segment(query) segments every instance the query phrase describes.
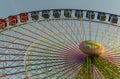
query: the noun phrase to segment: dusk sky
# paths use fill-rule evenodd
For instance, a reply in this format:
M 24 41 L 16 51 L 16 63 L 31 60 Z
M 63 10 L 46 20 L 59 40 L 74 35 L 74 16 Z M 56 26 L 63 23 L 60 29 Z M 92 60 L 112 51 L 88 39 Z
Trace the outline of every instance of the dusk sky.
M 4 18 L 10 15 L 18 14 L 22 12 L 24 12 L 36 10 L 46 9 L 59 8 L 64 8 L 83 9 L 94 10 L 106 12 L 117 14 L 120 14 L 120 0 L 0 0 L 0 17 L 3 18 Z

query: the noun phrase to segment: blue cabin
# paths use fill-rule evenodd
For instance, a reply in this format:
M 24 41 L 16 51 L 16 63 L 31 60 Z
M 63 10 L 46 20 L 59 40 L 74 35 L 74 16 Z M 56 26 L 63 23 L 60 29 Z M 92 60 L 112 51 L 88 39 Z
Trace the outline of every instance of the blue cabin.
M 87 11 L 86 14 L 86 18 L 90 19 L 94 19 L 95 15 L 94 12 L 90 11 Z
M 113 23 L 117 24 L 118 20 L 118 16 L 116 15 L 109 15 L 109 17 L 108 22 L 109 20 L 112 24 Z
M 101 21 L 106 21 L 106 14 L 105 13 L 101 13 L 99 12 L 97 16 L 97 19 Z
M 72 10 L 64 10 L 64 16 L 67 18 L 71 18 L 72 16 Z
M 31 16 L 32 20 L 33 20 L 37 21 L 39 18 L 39 11 L 33 11 L 32 13 L 31 11 Z
M 49 19 L 50 15 L 50 10 L 43 10 L 42 13 L 42 17 L 45 19 Z
M 61 14 L 61 10 L 53 10 L 53 16 L 56 18 L 60 18 Z
M 75 13 L 75 17 L 79 18 L 83 18 L 83 11 L 79 10 L 76 10 Z

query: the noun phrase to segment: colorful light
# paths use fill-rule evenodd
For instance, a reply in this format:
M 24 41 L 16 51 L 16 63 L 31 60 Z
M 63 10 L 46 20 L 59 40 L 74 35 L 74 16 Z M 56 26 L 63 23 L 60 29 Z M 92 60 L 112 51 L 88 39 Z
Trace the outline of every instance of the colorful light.
M 88 40 L 86 41 L 81 42 L 79 47 L 82 52 L 83 50 L 83 53 L 85 53 L 89 55 L 99 55 L 103 53 L 104 53 L 104 46 L 101 44 L 95 41 Z

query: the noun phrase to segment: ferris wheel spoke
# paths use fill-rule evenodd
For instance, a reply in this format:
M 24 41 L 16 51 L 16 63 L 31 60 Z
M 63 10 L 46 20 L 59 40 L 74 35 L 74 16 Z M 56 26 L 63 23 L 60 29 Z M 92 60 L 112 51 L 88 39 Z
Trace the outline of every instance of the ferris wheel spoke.
M 120 46 L 116 46 L 112 45 L 114 46 L 108 45 L 110 46 L 106 46 L 106 48 L 109 48 L 104 51 L 107 52 L 113 52 L 114 50 L 115 53 L 119 53 L 119 50 Z M 113 44 L 115 44 L 114 42 Z
M 15 31 L 13 32 L 15 32 L 23 35 L 34 39 L 37 40 L 37 38 L 32 36 L 28 35 Z M 60 44 L 54 41 L 49 39 L 51 41 L 55 43 Z M 28 30 L 29 31 L 31 32 L 32 31 Z M 24 29 L 25 29 L 25 28 L 24 27 Z M 32 33 L 33 33 L 34 32 L 32 32 Z
M 65 26 L 65 23 L 62 21 L 62 24 L 60 24 L 59 22 L 57 22 L 58 25 L 61 26 L 61 28 L 63 28 L 63 29 L 68 34 L 69 38 L 66 35 L 64 35 L 66 39 L 67 38 L 67 40 L 68 40 L 75 45 L 74 46 L 76 46 L 76 44 L 73 39 L 73 41 L 71 40 L 72 39 L 72 35 L 70 34 L 67 29 L 66 30 L 64 26 Z M 64 25 L 64 26 L 63 25 Z
M 65 59 L 55 60 L 48 60 L 46 61 L 41 59 L 41 63 L 34 62 L 36 63 L 33 64 L 26 63 L 26 65 L 24 66 L 29 67 L 37 65 L 41 65 L 48 64 L 46 65 L 53 63 L 51 64 L 61 63 L 65 62 Z
M 63 74 L 69 73 L 75 69 L 73 68 L 78 66 L 74 65 L 76 64 L 72 65 L 64 67 L 65 68 L 52 74 L 47 76 L 48 77 L 43 77 L 46 78 L 47 78 L 54 75 L 58 74 L 60 75 L 55 76 L 57 77 L 57 79 L 64 77 L 63 76 L 65 75 Z M 58 73 L 62 72 L 64 73 L 60 74 Z M 69 77 L 70 77 L 70 76 L 69 75 Z M 67 76 L 67 78 L 68 78 L 68 77 Z
M 68 45 L 70 40 L 67 40 L 67 41 L 63 38 L 59 36 L 48 28 L 47 29 L 49 30 L 53 33 L 59 38 L 60 38 L 59 42 L 64 43 L 65 42 L 68 43 Z M 75 46 L 74 42 L 71 43 L 73 43 L 72 47 L 76 47 Z M 64 35 L 65 36 L 66 39 L 66 37 L 65 34 L 62 33 L 61 31 L 62 35 Z M 46 25 L 41 24 L 44 26 Z M 62 39 L 64 42 L 61 41 Z
M 90 19 L 88 27 L 89 29 L 89 40 L 91 40 L 92 32 L 90 31 L 92 31 L 91 27 L 91 23 L 92 19 Z
M 20 72 L 16 72 L 8 74 L 7 74 L 0 76 L 0 78 L 2 78 L 8 76 L 14 75 L 22 73 L 25 73 L 25 71 L 18 71 Z
M 16 33 L 21 34 L 21 35 L 29 37 L 33 39 L 38 39 L 34 37 L 29 35 L 25 34 L 24 33 L 13 30 L 10 30 Z
M 106 71 L 106 67 L 105 69 L 104 66 L 99 62 L 97 58 L 94 58 L 95 62 L 95 65 L 102 74 L 103 72 L 103 75 L 107 75 L 111 72 L 106 73 L 107 69 Z
M 56 33 L 46 26 L 44 24 L 40 23 L 39 24 L 43 26 L 48 30 L 50 31 L 57 36 L 58 36 Z M 58 38 L 52 37 L 56 39 L 62 43 L 65 43 L 60 40 L 61 39 L 65 41 L 66 43 L 67 41 L 66 42 L 63 38 L 59 37 L 60 39 L 59 40 L 57 39 Z
M 53 69 L 43 72 L 42 72 L 38 74 L 33 75 L 31 76 L 35 76 L 41 74 L 46 74 L 44 73 L 52 71 L 57 68 L 60 69 L 58 68 L 63 68 L 65 66 L 63 64 L 66 62 L 61 62 L 63 63 L 59 63 L 52 65 L 43 66 L 40 68 L 36 68 L 28 70 L 26 71 L 32 71 L 44 69 L 48 68 L 52 68 Z
M 81 27 L 78 28 L 79 25 L 76 24 L 75 21 L 73 21 L 74 27 L 75 25 L 74 29 L 76 32 L 75 37 L 76 35 L 77 42 L 79 42 L 83 40 L 80 32 L 82 31 L 80 29 Z
M 76 29 L 78 29 L 77 32 L 78 30 L 78 35 L 81 39 L 81 41 L 85 39 L 82 34 L 84 33 L 84 30 L 82 28 L 82 19 L 78 20 L 81 21 L 79 23 L 79 27 Z
M 74 28 L 72 21 L 70 19 L 70 24 L 67 20 L 66 25 L 67 26 L 70 28 L 70 34 L 71 32 L 70 36 L 71 34 L 71 40 L 75 40 L 76 41 L 76 38 L 72 37 L 75 36 L 75 31 L 74 33 L 73 26 Z M 76 46 L 77 44 L 75 41 Z
M 44 38 L 54 43 L 55 44 L 60 45 L 61 43 L 53 41 L 54 40 L 48 39 L 48 38 L 44 36 L 39 34 L 27 29 L 22 27 L 22 29 L 26 30 L 34 34 L 39 35 L 39 36 Z M 37 38 L 33 38 L 36 39 L 37 41 Z M 42 42 L 44 42 L 43 39 Z M 48 33 L 47 35 L 49 35 Z M 49 42 L 48 44 L 50 44 Z M 32 26 L 32 25 L 31 24 L 31 26 Z M 44 33 L 45 33 L 45 32 L 44 31 Z M 27 34 L 27 36 L 28 36 L 28 35 Z M 56 40 L 57 40 L 57 39 L 56 38 Z M 46 41 L 46 43 L 47 43 L 47 42 Z
M 77 48 L 75 43 L 70 39 L 65 35 L 62 33 L 67 40 L 69 40 L 69 43 L 70 41 L 73 45 L 73 47 Z M 61 25 L 60 23 L 56 22 L 58 25 L 62 27 L 64 31 L 68 34 L 68 37 L 69 35 L 71 39 L 71 36 L 70 36 L 68 32 L 63 26 L 63 24 Z
M 107 46 L 111 46 L 111 44 L 114 49 L 115 44 L 115 42 L 116 44 L 118 40 L 115 39 L 116 34 L 115 36 L 115 34 L 118 32 L 118 28 L 116 26 L 113 30 L 113 32 L 112 30 L 110 35 L 108 35 L 108 39 L 107 39 L 103 42 L 107 44 Z M 109 50 L 110 50 L 110 48 L 106 49 Z M 112 42 L 113 42 L 113 43 L 112 44 Z
M 59 41 L 58 43 L 52 40 L 49 40 L 58 44 L 57 45 L 60 45 L 60 43 L 62 44 L 64 44 L 64 42 L 59 41 L 58 39 L 55 39 Z M 40 30 L 39 28 L 35 27 L 36 29 Z M 71 47 L 73 47 L 74 45 L 71 44 Z M 30 25 L 34 27 L 33 25 Z M 52 37 L 52 38 L 55 38 L 55 37 Z M 26 29 L 24 28 L 24 29 Z M 57 35 L 58 36 L 58 35 Z M 59 42 L 60 42 L 60 43 Z M 68 45 L 67 46 L 68 46 Z M 74 48 L 75 48 L 75 47 Z
M 75 39 L 77 42 L 75 43 L 79 42 L 78 43 L 83 40 L 81 37 L 81 33 L 79 32 L 80 30 L 80 26 L 78 29 L 78 27 L 75 22 L 76 21 L 72 21 L 71 19 L 71 26 L 72 24 L 71 28 L 73 28 L 73 32 L 75 37 Z M 78 38 L 78 34 L 80 38 L 79 40 Z M 75 33 L 78 32 L 77 34 Z M 77 43 L 77 45 L 78 45 L 78 44 Z
M 117 71 L 113 74 L 112 75 L 113 77 L 117 76 L 115 77 L 120 77 L 119 74 L 120 73 L 118 69 L 118 67 L 114 67 L 117 65 L 111 64 L 111 66 L 109 65 L 111 67 L 112 65 L 112 68 L 107 68 L 105 69 L 109 69 L 107 70 L 112 73 L 115 71 Z
M 67 76 L 63 78 L 65 78 L 65 79 L 70 77 L 77 71 L 77 67 L 79 67 L 79 65 L 74 65 L 74 67 L 71 67 L 69 68 L 65 71 L 63 71 L 65 72 L 56 77 L 58 78 L 58 79 L 63 77 L 65 73 L 66 74 L 67 72 Z
M 115 46 L 118 44 L 116 41 L 116 43 L 114 41 L 112 46 L 110 45 L 105 47 L 109 48 L 104 52 L 114 52 L 119 53 L 119 50 L 120 46 L 118 45 L 119 46 Z M 115 45 L 113 44 L 115 44 L 117 44 Z
M 87 40 L 87 37 L 84 24 L 83 23 L 82 18 L 80 21 L 80 25 L 82 29 L 80 30 L 83 32 L 83 36 L 84 40 Z
M 120 56 L 120 54 L 112 53 L 107 53 L 101 56 L 106 59 L 113 64 L 118 65 L 116 66 L 120 66 L 119 60 L 120 58 L 119 54 Z
M 0 62 L 10 62 L 21 61 L 19 62 L 24 61 L 25 61 L 24 59 L 19 60 L 21 59 L 17 60 L 0 60 Z M 52 59 L 48 58 L 50 59 L 42 59 L 43 60 L 65 60 L 62 58 L 50 58 Z M 27 61 L 41 61 L 41 59 L 28 59 L 28 60 L 25 60 Z
M 11 49 L 21 51 L 28 51 L 38 53 L 49 53 L 47 54 L 51 53 L 52 54 L 52 52 L 56 52 L 57 52 L 59 51 L 45 49 L 43 50 L 49 50 L 46 52 L 44 52 L 36 50 L 30 50 L 18 48 L 6 47 L 0 46 L 0 48 L 9 49 Z M 58 53 L 53 53 L 53 54 L 57 54 Z M 49 51 L 53 51 L 51 52 L 47 52 Z
M 29 63 L 25 65 L 28 66 L 40 65 L 45 64 L 50 64 L 63 63 L 68 63 L 66 62 L 71 63 L 73 63 L 73 61 L 69 61 L 65 59 L 67 58 L 59 58 L 49 59 L 51 58 L 47 59 L 48 58 L 44 59 L 37 59 L 42 61 L 41 62 L 41 63 L 34 62 L 36 63 L 34 64 L 29 64 Z M 29 58 L 28 61 L 30 60 Z M 32 59 L 31 60 L 32 62 Z M 26 61 L 27 61 L 27 60 L 26 59 Z M 46 60 L 48 61 L 45 61 Z
M 78 69 L 80 67 L 80 65 L 73 69 L 73 71 L 70 74 L 69 73 L 67 77 L 65 77 L 65 79 L 69 77 L 72 75 L 72 77 L 75 77 L 75 73 L 78 71 Z M 78 68 L 77 67 L 78 67 Z
M 18 43 L 11 42 L 7 41 L 0 40 L 1 42 L 5 42 L 18 45 L 25 46 L 26 48 L 30 46 L 29 45 Z M 44 48 L 39 47 L 35 46 L 31 46 L 29 47 L 40 49 L 44 50 Z M 45 47 L 49 47 L 55 49 L 58 53 L 59 51 L 56 50 L 60 50 L 56 48 L 55 48 L 51 46 L 52 47 L 48 46 L 45 45 Z M 46 48 L 45 50 L 47 50 Z M 41 43 L 41 45 L 42 45 L 42 44 Z M 43 44 L 43 46 L 44 46 L 44 45 Z M 69 51 L 69 50 L 68 49 L 68 51 Z
M 45 72 L 44 72 L 30 76 L 33 77 L 31 76 L 36 76 L 41 74 L 45 74 L 46 72 L 50 72 L 49 73 L 53 71 L 53 70 L 57 68 L 60 69 L 62 70 L 59 70 L 56 72 L 50 75 L 43 77 L 45 78 L 49 77 L 58 73 L 63 72 L 64 68 L 65 70 L 74 66 L 74 64 L 66 63 L 65 65 L 61 64 L 55 65 L 53 67 L 55 66 L 56 68 L 54 68 Z
M 95 37 L 96 42 L 98 37 L 98 36 L 101 24 L 100 26 L 100 23 L 98 23 L 97 29 Z
M 24 56 L 26 54 L 7 54 L 0 52 L 0 56 L 1 55 L 5 56 L 4 55 L 8 56 L 12 55 L 13 56 Z
M 0 40 L 2 42 L 13 44 L 19 45 L 27 47 L 28 47 L 30 46 L 26 44 L 18 43 L 13 41 L 13 42 L 10 41 Z
M 65 33 L 67 33 L 70 38 L 69 38 L 64 34 L 63 34 L 65 38 L 74 44 L 74 43 L 71 39 L 70 40 L 71 36 L 68 31 L 69 30 L 65 29 L 66 28 L 62 25 L 64 25 L 62 21 L 62 24 L 61 24 L 57 21 L 55 22 L 63 29 Z
M 35 61 L 46 60 L 64 60 L 64 58 L 51 58 L 45 59 L 46 58 L 42 59 L 29 59 L 25 61 Z M 22 59 L 21 61 L 23 61 Z
M 70 32 L 68 32 L 69 37 L 70 35 L 70 40 L 73 40 L 73 43 L 76 45 L 74 46 L 78 46 L 78 45 L 75 41 L 73 37 L 74 33 L 75 34 L 73 30 L 72 29 L 73 26 L 68 24 L 68 21 L 64 21 L 66 22 L 62 22 L 64 23 L 66 28 L 68 27 L 70 30 Z
M 108 46 L 113 40 L 112 39 L 116 40 L 114 39 L 115 37 L 113 36 L 117 36 L 115 34 L 117 33 L 119 28 L 117 27 L 115 27 L 109 36 L 109 37 L 107 41 Z
M 0 67 L 0 69 L 4 69 L 11 68 L 23 67 L 26 65 L 15 65 L 17 66 L 12 66 Z
M 80 41 L 84 40 L 86 38 L 84 35 L 85 34 L 85 31 L 82 25 L 84 24 L 82 23 L 82 19 L 79 19 L 79 21 L 80 23 L 78 24 L 78 26 L 76 25 L 75 21 L 74 24 L 76 26 L 77 34 L 76 34 L 76 37 L 80 43 Z M 78 39 L 79 36 L 80 40 Z M 79 28 L 78 27 L 79 26 Z M 85 37 L 85 38 L 84 38 Z
M 87 77 L 85 73 L 85 68 L 83 63 L 79 68 L 78 71 L 75 75 L 75 79 L 77 79 L 82 78 L 80 79 L 85 78 Z
M 48 21 L 47 21 L 50 25 L 50 26 L 54 28 L 61 34 L 66 38 L 60 37 L 62 41 L 63 39 L 65 43 L 66 41 L 69 45 L 70 41 L 67 37 L 62 31 L 62 30 L 57 29 L 55 26 Z M 74 46 L 77 46 L 75 45 L 77 44 L 73 43 Z M 64 28 L 63 30 L 65 30 Z M 62 27 L 62 26 L 61 25 L 61 27 Z M 74 41 L 74 40 L 73 39 L 73 41 Z
M 16 38 L 21 40 L 22 39 L 22 40 L 31 42 L 33 41 L 25 40 L 23 38 L 15 37 Z M 7 36 L 14 37 L 14 36 L 9 35 L 5 35 Z M 34 47 L 33 45 L 33 48 L 40 48 L 38 47 Z M 52 45 L 51 49 L 53 47 Z M 40 45 L 40 44 L 39 43 L 39 45 Z M 68 48 L 68 47 L 67 46 L 67 48 Z M 57 51 L 56 50 L 56 52 L 57 52 Z
M 102 33 L 101 42 L 102 44 L 104 39 L 105 38 L 107 33 L 109 32 L 111 24 L 110 26 L 110 22 L 106 27 L 103 34 Z
M 16 38 L 16 39 L 28 42 L 33 42 L 29 40 L 28 40 L 15 36 L 7 34 L 3 34 L 2 32 L 2 35 L 12 38 Z
M 71 23 L 72 27 L 71 28 L 73 29 L 74 35 L 73 35 L 75 39 L 75 42 L 78 43 L 81 41 L 81 38 L 78 38 L 78 34 L 79 34 L 81 33 L 77 31 L 79 30 L 77 25 L 76 25 L 75 21 L 72 21 L 71 19 Z
M 112 64 L 110 66 L 110 62 L 105 60 L 105 59 L 102 58 L 104 60 L 101 60 L 101 57 L 97 62 L 98 63 L 97 66 L 97 68 L 99 64 L 99 68 L 101 69 L 99 69 L 103 74 L 104 76 L 109 78 L 113 77 L 111 78 L 120 77 L 119 74 L 120 73 L 117 68 L 118 67 L 114 67 L 116 66 Z M 103 65 L 103 62 L 107 62 L 105 63 Z M 107 72 L 109 72 L 110 73 L 105 73 Z M 113 72 L 116 71 L 115 73 Z M 95 59 L 96 59 L 96 58 L 95 57 Z M 106 65 L 107 65 L 107 66 L 106 67 Z M 101 66 L 101 67 L 100 68 L 100 66 Z M 109 76 L 107 76 L 107 75 L 108 75 Z M 105 72 L 105 71 L 106 71 L 106 72 Z M 106 76 L 105 76 L 105 75 L 106 75 Z
M 100 78 L 101 79 L 105 79 L 101 72 L 97 69 L 95 65 L 93 67 L 93 79 L 96 79 Z

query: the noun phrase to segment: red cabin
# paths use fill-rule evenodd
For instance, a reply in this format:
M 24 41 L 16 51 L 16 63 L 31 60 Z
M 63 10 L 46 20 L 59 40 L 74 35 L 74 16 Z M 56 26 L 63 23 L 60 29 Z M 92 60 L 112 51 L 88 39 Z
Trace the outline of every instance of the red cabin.
M 7 28 L 7 24 L 6 19 L 0 19 L 0 29 L 5 29 L 6 26 Z
M 18 23 L 17 16 L 10 16 L 8 17 L 9 23 L 9 25 L 16 25 L 17 21 Z
M 19 14 L 20 16 L 20 22 L 26 22 L 30 19 L 28 17 L 28 13 L 23 13 Z

